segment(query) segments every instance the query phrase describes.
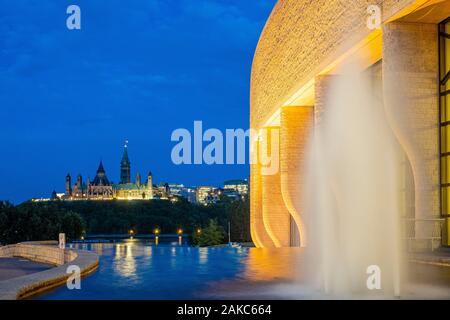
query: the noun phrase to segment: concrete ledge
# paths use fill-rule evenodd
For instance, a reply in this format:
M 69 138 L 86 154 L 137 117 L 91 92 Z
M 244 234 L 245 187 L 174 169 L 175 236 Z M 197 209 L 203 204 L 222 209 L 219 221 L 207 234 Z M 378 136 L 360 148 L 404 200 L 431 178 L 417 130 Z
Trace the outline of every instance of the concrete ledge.
M 39 243 L 21 243 L 19 244 L 0 247 L 0 257 L 21 257 L 33 261 L 51 264 L 55 265 L 56 267 L 48 270 L 8 280 L 0 281 L 0 300 L 8 300 L 23 299 L 48 290 L 61 285 L 65 284 L 70 274 L 66 273 L 68 266 L 75 265 L 80 268 L 82 276 L 86 276 L 97 269 L 99 262 L 99 258 L 97 254 L 87 251 L 68 249 L 63 250 L 51 245 L 52 243 L 43 244 Z
M 414 263 L 431 265 L 443 267 L 450 267 L 450 256 L 443 256 L 428 254 L 417 254 L 412 257 L 411 257 L 410 261 Z

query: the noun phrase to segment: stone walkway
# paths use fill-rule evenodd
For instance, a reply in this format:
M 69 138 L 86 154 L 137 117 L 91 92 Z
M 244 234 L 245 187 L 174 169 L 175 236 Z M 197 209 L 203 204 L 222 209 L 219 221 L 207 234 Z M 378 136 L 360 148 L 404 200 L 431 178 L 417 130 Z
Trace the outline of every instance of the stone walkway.
M 6 280 L 19 277 L 30 274 L 43 271 L 54 267 L 51 265 L 33 262 L 22 258 L 0 258 L 0 281 Z
M 419 263 L 434 265 L 439 266 L 450 267 L 450 248 L 441 248 L 431 253 L 421 253 L 413 254 L 411 257 L 411 261 Z

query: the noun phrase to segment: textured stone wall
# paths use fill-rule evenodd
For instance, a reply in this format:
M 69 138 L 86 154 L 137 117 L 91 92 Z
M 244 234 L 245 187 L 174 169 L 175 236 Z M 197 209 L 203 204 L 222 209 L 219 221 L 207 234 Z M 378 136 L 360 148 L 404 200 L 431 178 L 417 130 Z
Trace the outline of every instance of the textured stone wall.
M 392 22 L 383 27 L 383 71 L 385 107 L 389 122 L 406 154 L 411 164 L 414 177 L 415 189 L 415 218 L 421 218 L 440 217 L 439 184 L 439 132 L 438 81 L 438 42 L 437 25 L 429 24 Z M 416 226 L 416 237 L 431 237 L 431 232 L 424 223 Z
M 279 165 L 275 173 L 276 174 L 261 174 L 262 194 L 262 212 L 264 228 L 276 247 L 288 247 L 290 244 L 290 214 L 284 203 L 281 190 L 281 183 Z M 267 143 L 272 160 L 276 159 L 279 163 L 280 144 L 279 127 L 268 127 L 265 133 L 259 138 Z M 274 158 L 274 153 L 279 153 L 275 156 Z M 275 134 L 276 138 L 272 135 Z
M 251 128 L 260 128 L 278 108 L 282 107 L 288 98 L 311 79 L 318 75 L 323 69 L 345 52 L 367 36 L 371 31 L 366 27 L 367 13 L 367 6 L 374 4 L 381 3 L 383 16 L 382 20 L 385 21 L 406 7 L 416 2 L 426 2 L 410 0 L 387 0 L 383 1 L 361 0 L 280 0 L 275 7 L 265 27 L 258 44 L 253 63 L 252 69 L 250 98 L 251 102 Z
M 17 245 L 12 245 L 0 247 L 0 257 L 21 257 L 32 261 L 56 265 L 62 265 L 69 262 L 73 261 L 77 256 L 76 252 L 68 250 L 62 250 L 55 246 L 46 245 L 26 244 L 15 244 Z
M 260 168 L 260 164 L 256 163 L 251 165 L 250 186 L 250 217 L 251 235 L 255 246 L 260 247 L 274 247 L 274 243 L 270 238 L 264 226 L 262 207 L 262 180 Z M 259 144 L 257 140 L 255 143 L 255 148 L 256 152 L 259 152 Z
M 98 267 L 99 259 L 98 255 L 92 252 L 75 250 L 62 250 L 55 246 L 24 243 L 0 247 L 0 257 L 22 257 L 33 261 L 52 264 L 56 265 L 56 267 L 43 271 L 8 280 L 0 281 L 0 300 L 7 300 L 22 299 L 50 289 L 57 286 L 65 284 L 68 277 L 67 268 L 71 264 L 79 267 L 82 276 L 91 273 Z
M 290 214 L 298 227 L 300 236 L 300 244 L 302 247 L 307 245 L 307 235 L 303 213 L 303 209 L 301 196 L 305 189 L 306 159 L 307 148 L 310 147 L 308 143 L 313 132 L 314 126 L 314 107 L 284 107 L 281 112 L 280 149 L 280 169 L 281 189 L 284 202 Z
M 374 32 L 367 27 L 367 6 L 377 4 L 382 8 L 382 23 L 386 24 L 392 19 L 399 19 L 413 11 L 420 16 L 420 11 L 439 1 L 415 0 L 387 0 L 383 1 L 359 0 L 280 0 L 275 7 L 264 29 L 257 47 L 252 67 L 250 101 L 250 125 L 255 130 L 274 123 L 267 122 L 280 112 L 281 137 L 281 176 L 262 177 L 255 165 L 251 167 L 252 187 L 251 210 L 252 219 L 259 219 L 252 222 L 252 229 L 264 229 L 277 246 L 286 239 L 279 238 L 290 233 L 286 221 L 286 210 L 294 217 L 301 217 L 301 201 L 299 197 L 302 187 L 298 182 L 302 174 L 295 166 L 302 163 L 301 157 L 305 142 L 300 138 L 296 141 L 289 136 L 294 136 L 302 130 L 308 130 L 310 125 L 306 118 L 289 120 L 284 108 L 287 102 L 298 101 L 293 98 L 298 91 L 314 81 L 314 103 L 313 125 L 317 128 L 320 124 L 327 98 L 331 99 L 328 87 L 333 76 L 329 74 L 330 67 L 343 60 L 339 60 L 364 41 L 373 40 Z M 437 75 L 437 42 L 436 25 L 414 24 L 395 22 L 383 28 L 383 48 L 383 71 L 390 80 L 384 84 L 385 88 L 393 84 L 390 89 L 404 97 L 402 101 L 388 101 L 386 111 L 393 111 L 401 118 L 391 119 L 391 123 L 412 164 L 414 173 L 417 217 L 435 217 L 439 215 L 439 169 Z M 370 58 L 370 64 L 379 61 L 381 41 L 378 35 L 378 41 L 369 50 L 377 49 Z M 403 55 L 403 59 L 395 62 L 393 55 L 398 52 Z M 402 126 L 406 123 L 415 130 L 407 133 Z M 394 86 L 400 83 L 406 84 L 401 90 Z M 360 51 L 358 58 L 368 58 Z M 279 226 L 271 222 L 279 218 Z M 265 194 L 270 192 L 274 195 L 271 199 Z M 262 211 L 264 226 L 260 221 Z M 418 233 L 429 234 L 424 229 Z
M 323 75 L 315 77 L 315 100 L 314 117 L 314 121 L 315 127 L 320 126 L 323 114 L 325 111 L 325 107 L 328 101 L 331 97 L 330 88 L 332 81 L 335 76 L 329 75 Z

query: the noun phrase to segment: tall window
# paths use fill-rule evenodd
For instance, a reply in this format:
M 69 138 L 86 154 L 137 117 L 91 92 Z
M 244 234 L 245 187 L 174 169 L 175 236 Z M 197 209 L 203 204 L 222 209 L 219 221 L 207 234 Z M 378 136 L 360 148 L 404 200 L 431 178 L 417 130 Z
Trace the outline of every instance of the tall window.
M 442 237 L 444 246 L 450 246 L 450 239 L 449 235 L 450 223 L 450 17 L 449 17 L 439 25 L 439 40 L 440 86 L 440 138 L 441 174 L 441 216 L 446 219 Z

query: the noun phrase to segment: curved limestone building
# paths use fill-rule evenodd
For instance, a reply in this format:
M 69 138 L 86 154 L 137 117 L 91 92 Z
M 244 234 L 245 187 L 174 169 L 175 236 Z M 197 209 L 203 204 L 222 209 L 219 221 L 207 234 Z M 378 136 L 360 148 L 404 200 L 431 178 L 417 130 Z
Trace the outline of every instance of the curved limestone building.
M 414 230 L 406 236 L 417 246 L 427 248 L 450 244 L 449 228 L 450 200 L 450 139 L 450 63 L 450 1 L 428 0 L 393 0 L 377 1 L 355 0 L 279 0 L 265 26 L 256 49 L 251 73 L 250 114 L 251 128 L 258 130 L 266 128 L 268 133 L 252 140 L 252 150 L 258 150 L 268 143 L 279 158 L 279 169 L 269 174 L 263 172 L 264 163 L 259 161 L 251 165 L 251 232 L 256 247 L 274 247 L 307 246 L 309 233 L 305 226 L 302 193 L 304 189 L 306 150 L 314 130 L 320 123 L 321 114 L 326 113 L 330 79 L 339 74 L 343 65 L 350 61 L 357 61 L 362 72 L 369 70 L 379 81 L 378 86 L 382 92 L 384 109 L 391 128 L 407 159 L 410 177 L 405 177 L 405 184 L 411 190 L 405 198 L 408 227 Z M 396 90 L 396 99 L 390 92 Z

